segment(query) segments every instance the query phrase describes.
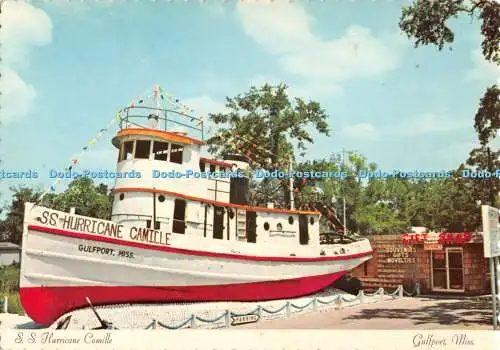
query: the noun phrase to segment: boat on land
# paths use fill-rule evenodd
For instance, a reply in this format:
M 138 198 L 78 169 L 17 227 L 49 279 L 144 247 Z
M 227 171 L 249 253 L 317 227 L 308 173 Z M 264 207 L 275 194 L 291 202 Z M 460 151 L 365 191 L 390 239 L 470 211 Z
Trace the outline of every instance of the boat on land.
M 336 243 L 323 244 L 320 238 L 320 211 L 249 206 L 249 162 L 247 157 L 235 153 L 221 160 L 202 157 L 203 137 L 203 120 L 159 105 L 156 97 L 156 107 L 132 106 L 122 109 L 120 116 L 120 129 L 111 141 L 118 150 L 117 173 L 141 173 L 140 177 L 116 176 L 111 220 L 104 220 L 51 209 L 39 203 L 25 203 L 20 279 L 20 299 L 26 313 L 38 324 L 49 325 L 66 313 L 87 306 L 87 299 L 94 305 L 224 301 L 259 301 L 297 297 L 317 292 L 332 284 L 348 272 L 372 257 L 372 249 L 367 239 L 345 237 Z M 188 132 L 171 129 L 179 125 L 201 135 L 197 137 Z M 230 171 L 231 176 L 201 176 L 208 172 L 221 174 Z M 190 173 L 194 175 L 176 177 L 175 173 Z M 158 88 L 154 92 L 158 98 Z

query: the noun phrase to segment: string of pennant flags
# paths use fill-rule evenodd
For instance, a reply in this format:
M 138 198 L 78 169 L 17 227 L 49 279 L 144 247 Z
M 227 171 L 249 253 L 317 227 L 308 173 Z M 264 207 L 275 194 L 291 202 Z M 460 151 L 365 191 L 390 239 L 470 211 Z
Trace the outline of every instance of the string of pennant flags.
M 124 110 L 122 109 L 115 113 L 113 117 L 104 128 L 100 129 L 95 136 L 88 141 L 86 145 L 81 148 L 79 153 L 71 159 L 69 165 L 64 167 L 64 171 L 72 171 L 79 163 L 81 158 L 89 149 L 93 145 L 97 143 L 114 124 L 121 120 L 121 115 Z M 165 108 L 168 107 L 167 101 L 174 104 L 174 109 L 182 111 L 180 113 L 186 114 L 195 112 L 184 103 L 180 103 L 178 99 L 158 86 L 159 96 Z M 63 180 L 58 177 L 38 199 L 37 203 L 40 203 L 45 195 L 56 190 L 56 186 Z M 137 104 L 143 104 L 145 100 L 144 96 L 147 94 L 143 93 L 142 95 L 131 101 L 130 108 L 134 108 Z M 203 120 L 201 116 L 197 124 L 201 127 L 203 124 Z M 147 95 L 147 98 L 150 98 L 154 95 Z M 195 118 L 191 118 L 192 123 Z

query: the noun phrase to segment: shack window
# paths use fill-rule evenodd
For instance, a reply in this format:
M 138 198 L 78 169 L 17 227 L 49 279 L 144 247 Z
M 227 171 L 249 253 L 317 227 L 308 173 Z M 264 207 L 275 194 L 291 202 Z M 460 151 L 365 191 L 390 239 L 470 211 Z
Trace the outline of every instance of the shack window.
M 136 142 L 135 157 L 137 159 L 149 159 L 150 151 L 151 141 L 147 140 L 137 140 Z
M 215 172 L 216 170 L 216 166 L 214 164 L 210 164 L 210 172 Z
M 157 160 L 167 161 L 168 157 L 168 143 L 155 141 L 153 145 L 153 149 L 154 159 Z
M 128 141 L 123 144 L 123 149 L 121 153 L 120 161 L 132 159 L 134 142 L 132 141 Z
M 205 171 L 205 163 L 202 161 L 200 161 L 200 171 L 203 172 Z
M 171 144 L 170 157 L 170 162 L 181 164 L 182 164 L 183 152 L 183 146 L 181 145 L 175 144 Z

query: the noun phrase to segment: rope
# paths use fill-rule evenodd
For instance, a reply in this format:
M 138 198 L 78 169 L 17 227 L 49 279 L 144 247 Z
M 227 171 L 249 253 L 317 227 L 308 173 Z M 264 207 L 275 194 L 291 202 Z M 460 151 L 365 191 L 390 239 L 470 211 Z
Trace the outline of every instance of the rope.
M 313 304 L 314 300 L 311 300 L 310 302 L 303 306 L 298 306 L 292 303 L 290 305 L 295 308 L 299 310 L 302 310 Z
M 358 300 L 362 301 L 361 295 L 365 296 L 388 295 L 397 297 L 397 296 L 402 290 L 404 294 L 410 294 L 405 291 L 403 286 L 399 285 L 392 293 L 386 292 L 383 288 L 379 288 L 376 292 L 369 294 L 364 294 L 360 293 L 356 296 L 337 295 L 329 300 L 322 300 L 319 298 L 315 297 L 303 306 L 297 305 L 290 302 L 285 303 L 283 306 L 275 310 L 272 310 L 259 306 L 252 310 L 244 313 L 232 312 L 229 313 L 230 316 L 244 316 L 253 315 L 260 311 L 265 312 L 270 315 L 277 314 L 290 306 L 297 310 L 300 312 L 316 302 L 323 305 L 328 305 L 338 301 L 352 302 Z M 181 323 L 175 326 L 169 326 L 157 320 L 157 324 L 164 328 L 171 329 L 178 329 L 183 327 L 194 319 L 206 323 L 215 323 L 221 320 L 227 316 L 227 311 L 217 317 L 212 319 L 208 319 L 193 315 Z M 154 325 L 154 320 L 153 323 L 149 324 L 145 329 L 149 329 Z M 415 286 L 415 288 L 411 294 L 412 295 L 418 290 L 418 286 Z
M 246 313 L 241 313 L 231 312 L 231 316 L 246 316 L 254 314 L 259 311 L 259 307 L 258 307 L 252 311 L 250 311 Z
M 213 319 L 205 319 L 198 316 L 195 316 L 196 320 L 207 323 L 214 323 L 220 320 L 226 316 L 226 313 L 223 313 L 223 314 Z
M 189 323 L 190 321 L 191 323 L 191 318 L 189 318 L 180 324 L 176 326 L 169 326 L 159 321 L 156 323 L 162 327 L 172 330 L 178 329 L 183 327 Z
M 262 311 L 266 312 L 270 314 L 275 314 L 282 311 L 283 310 L 287 307 L 287 304 L 284 304 L 286 305 L 282 305 L 284 306 L 275 311 L 269 310 L 265 308 L 262 308 Z

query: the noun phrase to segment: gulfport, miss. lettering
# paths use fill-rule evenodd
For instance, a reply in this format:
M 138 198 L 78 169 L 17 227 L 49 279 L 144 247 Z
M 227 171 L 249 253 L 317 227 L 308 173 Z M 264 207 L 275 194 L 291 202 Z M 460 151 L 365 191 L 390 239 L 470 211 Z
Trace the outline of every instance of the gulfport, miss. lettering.
M 36 179 L 40 176 L 37 172 L 30 169 L 25 171 L 12 171 L 2 170 L 4 169 L 0 170 L 0 180 L 3 179 Z
M 117 256 L 129 258 L 135 258 L 133 252 L 128 251 L 124 250 L 116 250 L 111 248 L 89 245 L 85 245 L 82 244 L 78 245 L 78 251 L 94 254 Z
M 119 172 L 104 170 L 91 170 L 75 171 L 71 170 L 67 171 L 59 171 L 51 169 L 49 172 L 49 178 L 62 178 L 73 179 L 81 177 L 86 177 L 94 179 L 105 179 L 128 178 L 141 178 L 141 173 L 134 170 L 127 172 Z
M 126 240 L 127 240 L 164 245 L 168 245 L 168 234 L 164 232 L 141 227 L 129 227 L 125 229 L 129 231 L 124 237 L 124 227 L 123 225 L 105 221 L 74 216 L 70 214 L 59 215 L 59 213 L 46 210 L 42 212 L 38 221 L 42 224 L 48 225 L 67 230 L 71 230 Z

